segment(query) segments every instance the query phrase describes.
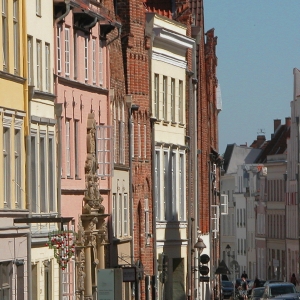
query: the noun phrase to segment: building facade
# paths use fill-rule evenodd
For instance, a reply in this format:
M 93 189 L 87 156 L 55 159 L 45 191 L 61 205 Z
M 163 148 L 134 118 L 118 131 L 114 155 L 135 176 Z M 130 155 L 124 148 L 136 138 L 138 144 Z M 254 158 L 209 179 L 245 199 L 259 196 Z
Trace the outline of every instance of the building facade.
M 0 224 L 1 238 L 1 242 L 0 249 L 1 253 L 0 266 L 1 277 L 0 282 L 0 298 L 5 299 L 28 299 L 28 271 L 31 266 L 28 260 L 28 251 L 30 251 L 30 231 L 29 226 L 23 223 L 14 224 L 16 219 L 27 216 L 28 212 L 28 204 L 25 163 L 26 159 L 25 146 L 25 137 L 28 136 L 28 107 L 27 105 L 28 93 L 26 77 L 26 65 L 24 59 L 26 56 L 26 16 L 25 1 L 9 1 L 5 0 L 0 3 L 2 14 L 1 31 L 0 35 L 2 51 L 0 69 L 0 88 L 1 92 L 0 109 L 0 124 L 1 128 L 0 141 L 0 146 L 2 150 L 0 161 L 1 168 L 0 181 L 2 188 L 0 199 L 0 208 L 1 220 Z

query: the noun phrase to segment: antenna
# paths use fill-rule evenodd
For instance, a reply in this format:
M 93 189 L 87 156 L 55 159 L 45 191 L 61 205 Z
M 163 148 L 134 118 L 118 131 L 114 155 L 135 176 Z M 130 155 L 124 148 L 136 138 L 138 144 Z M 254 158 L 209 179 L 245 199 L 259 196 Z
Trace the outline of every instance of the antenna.
M 263 127 L 262 129 L 258 129 L 257 134 L 258 135 L 265 135 L 265 130 Z

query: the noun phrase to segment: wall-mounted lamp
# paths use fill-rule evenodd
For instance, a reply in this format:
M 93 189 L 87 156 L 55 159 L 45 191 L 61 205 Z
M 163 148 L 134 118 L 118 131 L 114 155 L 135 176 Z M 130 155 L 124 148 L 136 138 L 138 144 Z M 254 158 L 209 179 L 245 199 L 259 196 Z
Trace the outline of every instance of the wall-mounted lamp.
M 225 249 L 228 257 L 230 257 L 234 259 L 234 255 L 232 255 L 230 254 L 231 250 L 231 248 L 229 244 L 228 243 Z
M 198 249 L 199 253 L 201 254 L 206 246 L 203 241 L 201 237 L 198 237 L 198 241 L 197 242 L 194 246 L 195 249 Z
M 134 111 L 138 111 L 139 109 L 139 105 L 133 104 L 131 106 L 131 113 Z
M 16 259 L 15 261 L 14 259 L 14 264 L 17 266 L 21 266 L 25 264 L 25 263 L 24 259 Z

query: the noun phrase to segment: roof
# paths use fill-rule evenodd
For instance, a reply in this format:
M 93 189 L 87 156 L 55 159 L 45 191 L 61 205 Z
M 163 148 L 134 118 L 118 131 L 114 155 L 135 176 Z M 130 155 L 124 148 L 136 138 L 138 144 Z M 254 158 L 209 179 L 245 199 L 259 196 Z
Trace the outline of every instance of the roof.
M 250 147 L 243 146 L 239 146 L 235 144 L 228 144 L 226 150 L 225 149 L 224 160 L 224 170 L 227 174 L 231 174 L 236 173 L 239 165 L 254 163 L 258 156 L 262 150 L 260 149 L 254 149 Z
M 273 135 L 271 139 L 272 140 L 269 140 L 264 148 L 258 157 L 255 162 L 258 163 L 266 163 L 267 161 L 267 156 L 272 155 L 285 153 L 287 149 L 287 140 L 290 136 L 290 125 L 288 124 L 289 125 L 283 124 L 285 125 L 280 125 L 280 126 Z

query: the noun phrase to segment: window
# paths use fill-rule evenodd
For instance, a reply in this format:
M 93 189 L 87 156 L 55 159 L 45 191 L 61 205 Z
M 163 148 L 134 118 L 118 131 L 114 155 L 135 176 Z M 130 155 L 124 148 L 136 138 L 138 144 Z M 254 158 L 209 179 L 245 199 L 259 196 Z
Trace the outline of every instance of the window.
M 56 207 L 55 198 L 56 200 L 55 193 L 55 149 L 54 132 L 49 132 L 48 137 L 48 192 L 49 206 L 49 210 L 50 212 L 54 212 L 56 211 Z
M 32 212 L 37 212 L 37 165 L 36 161 L 37 155 L 37 140 L 36 131 L 31 131 L 31 149 L 30 153 L 31 157 L 31 179 L 32 177 L 31 184 L 31 196 Z
M 112 152 L 113 146 L 113 139 L 112 130 L 113 130 L 112 126 L 109 126 L 101 125 L 96 127 L 96 139 L 97 139 L 96 143 L 97 159 L 99 167 L 98 170 L 98 175 L 102 177 L 108 176 L 112 176 L 113 174 Z
M 36 86 L 37 90 L 42 90 L 42 55 L 41 50 L 42 50 L 41 46 L 41 42 L 42 41 L 38 40 L 36 42 L 36 67 L 37 79 Z
M 93 84 L 96 84 L 96 40 L 94 37 L 92 40 L 92 72 Z
M 62 271 L 62 283 L 63 287 L 62 288 L 63 296 L 63 300 L 65 299 L 68 300 L 75 299 L 75 290 L 74 292 L 75 284 L 74 279 L 75 266 L 75 262 L 74 260 L 70 260 L 67 265 L 67 267 L 66 269 Z
M 50 85 L 51 87 L 50 76 L 50 44 L 46 43 L 45 46 L 45 90 L 48 92 L 50 92 Z
M 118 196 L 118 236 L 122 236 L 122 197 L 123 199 L 121 192 Z
M 15 208 L 21 208 L 22 190 L 22 181 L 21 183 L 22 175 L 21 177 L 22 169 L 21 149 L 21 142 L 22 138 L 21 135 L 21 131 L 18 127 L 18 129 L 15 129 L 15 141 L 14 145 L 15 147 L 14 151 L 15 157 Z
M 154 198 L 156 205 L 156 218 L 157 220 L 161 220 L 162 219 L 161 208 L 161 203 L 160 184 L 161 180 L 160 175 L 160 149 L 156 149 L 155 152 L 155 193 L 155 200 Z
M 174 122 L 175 122 L 175 111 L 176 105 L 175 105 L 176 103 L 175 98 L 176 100 L 175 93 L 175 80 L 173 77 L 171 80 L 171 121 Z
M 131 157 L 134 158 L 134 153 L 135 149 L 134 144 L 134 136 L 135 138 L 134 133 L 134 123 L 132 120 L 131 125 Z
M 141 154 L 142 149 L 141 140 L 141 127 L 139 122 L 138 125 L 138 156 L 140 159 L 142 155 Z
M 163 182 L 164 194 L 163 192 L 164 198 L 164 211 L 165 215 L 164 216 L 164 220 L 168 220 L 169 218 L 168 204 L 169 186 L 169 164 L 169 157 L 168 152 L 169 151 L 165 150 L 163 156 L 163 173 L 164 177 Z
M 10 161 L 10 132 L 10 127 L 6 127 L 11 125 L 11 119 L 6 119 L 8 120 L 2 120 L 7 124 L 2 124 L 4 125 L 3 132 L 3 167 L 4 189 L 3 187 L 4 195 L 4 207 L 9 208 L 11 208 L 10 198 L 11 196 L 10 190 L 11 188 L 11 182 Z
M 180 153 L 179 158 L 179 219 L 180 221 L 184 221 L 185 219 L 185 193 L 184 195 L 185 187 L 185 170 L 184 172 L 185 155 L 182 153 Z
M 54 299 L 52 297 L 52 261 L 48 261 L 48 260 L 43 262 L 44 266 L 44 299 L 46 300 L 50 300 Z
M 66 133 L 65 133 L 66 151 L 66 176 L 69 177 L 71 176 L 71 156 L 70 139 L 70 120 L 66 120 L 65 127 Z
M 13 0 L 13 30 L 14 48 L 14 74 L 19 74 L 19 46 L 20 48 L 19 41 L 20 41 L 19 34 L 19 20 L 18 16 L 19 12 L 18 6 L 19 4 L 18 0 Z
M 159 76 L 158 74 L 154 74 L 154 109 L 153 113 L 154 113 L 157 119 L 159 119 Z
M 11 299 L 12 295 L 12 278 L 11 271 L 13 267 L 12 264 L 13 263 L 9 261 L 7 262 L 1 262 L 0 265 L 0 299 L 6 300 L 7 299 Z
M 74 75 L 74 79 L 76 80 L 78 75 L 77 62 L 77 51 L 78 53 L 77 48 L 77 32 L 78 31 L 74 30 L 73 47 L 74 47 L 73 60 Z
M 172 200 L 170 210 L 172 214 L 171 215 L 171 219 L 174 220 L 178 220 L 177 210 L 176 203 L 177 193 L 176 174 L 176 151 L 174 151 L 172 152 L 171 161 L 171 172 L 172 188 L 171 186 Z
M 40 183 L 39 189 L 40 195 L 39 193 L 40 205 L 40 212 L 44 213 L 48 212 L 47 201 L 47 195 L 46 191 L 47 185 L 46 187 L 47 181 L 46 182 L 47 177 L 46 168 L 47 168 L 46 163 L 47 163 L 46 156 L 46 134 L 45 130 L 40 132 L 39 145 L 39 185 Z
M 3 62 L 3 69 L 4 71 L 8 71 L 8 32 L 7 5 L 7 0 L 2 0 L 2 44 Z
M 145 123 L 144 126 L 144 142 L 143 140 L 144 144 L 144 157 L 146 160 L 147 156 L 147 127 Z
M 84 46 L 84 63 L 85 77 L 86 82 L 88 79 L 88 37 L 85 37 Z
M 180 80 L 179 83 L 179 92 L 178 101 L 179 99 L 178 104 L 178 113 L 179 123 L 183 124 L 183 115 L 184 111 L 183 106 L 183 81 Z
M 163 100 L 162 98 L 163 104 L 163 117 L 165 121 L 167 121 L 168 115 L 167 98 L 167 77 L 165 76 L 163 76 L 163 89 L 162 94 Z
M 149 215 L 149 207 L 148 198 L 145 198 L 144 201 L 145 220 L 145 233 L 146 241 L 146 245 L 149 245 L 149 236 L 150 232 Z
M 41 0 L 36 0 L 36 14 L 39 16 L 41 16 Z
M 27 52 L 27 56 L 28 74 L 28 85 L 32 85 L 34 84 L 33 75 L 33 41 L 32 37 L 28 36 L 27 41 L 27 47 L 28 47 Z
M 102 87 L 103 83 L 103 41 L 99 40 L 99 83 Z
M 75 167 L 75 178 L 78 179 L 80 178 L 80 174 L 79 159 L 79 139 L 80 141 L 79 132 L 79 120 L 74 120 L 74 151 L 75 161 L 74 159 Z
M 113 236 L 116 236 L 117 231 L 116 230 L 116 212 L 117 214 L 116 205 L 116 194 L 113 194 L 112 212 L 112 224 Z
M 57 72 L 60 73 L 61 71 L 61 27 L 59 24 L 57 27 Z
M 70 75 L 70 30 L 69 28 L 65 28 L 65 60 L 65 75 L 68 76 Z
M 126 194 L 124 194 L 123 203 L 123 234 L 124 236 L 128 236 L 128 214 L 129 216 L 128 209 L 128 195 Z
M 124 164 L 125 162 L 125 126 L 124 121 L 119 121 L 119 152 L 120 164 Z
M 114 151 L 113 155 L 114 159 L 114 163 L 118 162 L 117 161 L 116 159 L 117 153 L 117 123 L 116 110 L 116 106 L 114 102 L 113 107 L 113 123 L 114 129 L 113 127 L 114 143 Z

